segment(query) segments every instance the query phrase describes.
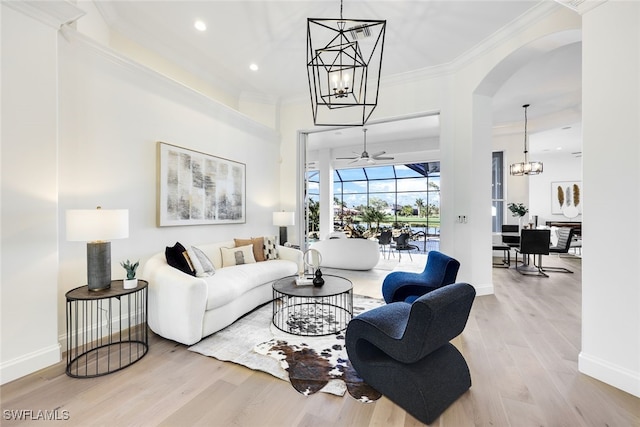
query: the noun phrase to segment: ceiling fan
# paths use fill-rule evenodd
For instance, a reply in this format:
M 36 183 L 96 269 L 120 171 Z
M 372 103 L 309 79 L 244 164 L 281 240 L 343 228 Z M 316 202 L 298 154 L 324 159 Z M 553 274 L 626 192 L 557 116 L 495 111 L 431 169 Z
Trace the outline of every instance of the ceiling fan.
M 375 163 L 376 160 L 393 160 L 395 157 L 383 156 L 387 151 L 381 151 L 370 155 L 367 151 L 366 140 L 366 135 L 367 129 L 363 127 L 364 139 L 364 145 L 363 152 L 359 154 L 357 152 L 353 152 L 358 155 L 354 157 L 339 157 L 336 159 L 343 160 L 351 160 L 350 164 L 360 162 Z

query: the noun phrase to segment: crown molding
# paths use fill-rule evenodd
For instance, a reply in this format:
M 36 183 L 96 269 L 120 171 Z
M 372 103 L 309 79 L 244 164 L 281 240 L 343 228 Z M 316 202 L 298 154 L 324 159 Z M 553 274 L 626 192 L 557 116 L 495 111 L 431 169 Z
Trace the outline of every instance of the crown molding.
M 609 0 L 553 0 L 558 3 L 582 15 L 600 5 L 604 3 Z
M 417 82 L 438 77 L 442 77 L 453 74 L 457 71 L 516 35 L 533 24 L 540 21 L 556 11 L 560 9 L 560 5 L 552 1 L 542 1 L 507 25 L 497 31 L 473 48 L 464 53 L 449 63 L 441 64 L 434 66 L 381 77 L 381 85 L 392 85 L 411 83 Z M 282 101 L 282 105 L 288 105 L 298 103 L 303 97 L 292 97 Z
M 188 106 L 198 108 L 212 116 L 244 130 L 266 141 L 275 142 L 279 140 L 278 133 L 271 128 L 256 121 L 236 110 L 170 77 L 120 54 L 114 50 L 67 26 L 61 28 L 62 35 L 67 42 L 75 45 L 89 53 L 98 56 L 123 69 L 146 77 L 145 82 L 162 84 L 174 101 L 183 102 Z
M 25 15 L 35 19 L 51 27 L 58 29 L 65 25 L 71 24 L 86 14 L 85 12 L 70 2 L 65 0 L 35 1 L 13 1 L 4 1 L 1 3 Z
M 454 68 L 457 70 L 463 67 L 509 40 L 514 38 L 523 31 L 534 24 L 541 21 L 553 13 L 559 10 L 560 6 L 554 2 L 542 1 L 494 33 L 472 49 L 464 53 L 453 61 Z
M 256 92 L 246 91 L 242 91 L 239 97 L 239 101 L 242 101 L 262 104 L 273 105 L 278 105 L 278 98 L 267 94 Z

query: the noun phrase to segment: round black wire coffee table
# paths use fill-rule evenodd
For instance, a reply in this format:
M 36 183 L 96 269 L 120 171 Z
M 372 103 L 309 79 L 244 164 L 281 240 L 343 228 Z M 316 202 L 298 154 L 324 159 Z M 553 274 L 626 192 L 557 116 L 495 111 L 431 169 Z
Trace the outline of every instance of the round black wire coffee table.
M 345 329 L 353 315 L 353 284 L 347 279 L 333 275 L 323 275 L 324 285 L 320 287 L 309 285 L 300 286 L 296 284 L 296 276 L 289 276 L 275 281 L 273 285 L 273 315 L 272 319 L 274 326 L 286 333 L 304 336 L 318 336 L 335 334 Z

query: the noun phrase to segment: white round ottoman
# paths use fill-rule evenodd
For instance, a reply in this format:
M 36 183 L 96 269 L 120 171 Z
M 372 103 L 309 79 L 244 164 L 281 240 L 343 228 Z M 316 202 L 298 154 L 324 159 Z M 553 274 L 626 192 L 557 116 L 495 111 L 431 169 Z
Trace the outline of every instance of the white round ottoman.
M 337 238 L 319 241 L 312 244 L 311 248 L 318 250 L 322 256 L 321 267 L 354 270 L 370 270 L 378 263 L 380 256 L 378 241 L 374 240 L 351 238 Z

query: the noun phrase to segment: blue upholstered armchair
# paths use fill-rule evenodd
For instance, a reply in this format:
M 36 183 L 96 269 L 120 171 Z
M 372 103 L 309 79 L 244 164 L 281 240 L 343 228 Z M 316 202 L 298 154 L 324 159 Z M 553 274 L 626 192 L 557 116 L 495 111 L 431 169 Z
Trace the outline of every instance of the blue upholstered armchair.
M 429 251 L 427 259 L 427 263 L 422 273 L 415 273 L 398 271 L 388 274 L 385 278 L 382 285 L 382 291 L 384 299 L 387 303 L 401 301 L 408 302 L 412 302 L 422 295 L 441 287 L 455 282 L 460 265 L 458 261 L 438 251 Z
M 435 420 L 449 406 L 471 387 L 471 379 L 468 367 L 462 354 L 449 342 L 464 330 L 475 295 L 474 287 L 465 283 L 455 283 L 437 289 L 422 296 L 411 304 L 400 302 L 388 304 L 363 313 L 351 320 L 346 331 L 346 347 L 351 364 L 362 379 L 368 384 L 403 408 L 418 420 L 428 424 Z

